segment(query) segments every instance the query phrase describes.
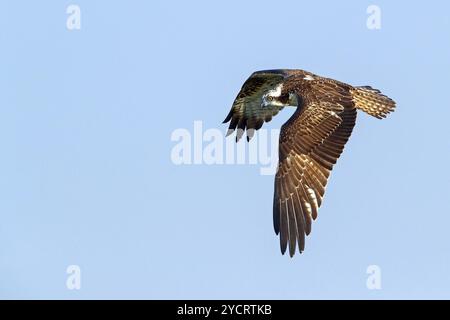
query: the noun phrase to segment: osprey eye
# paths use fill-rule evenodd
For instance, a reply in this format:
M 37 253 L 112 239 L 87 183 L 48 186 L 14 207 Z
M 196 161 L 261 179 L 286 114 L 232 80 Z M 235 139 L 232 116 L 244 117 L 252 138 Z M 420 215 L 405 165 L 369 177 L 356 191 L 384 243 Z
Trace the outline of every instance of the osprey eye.
M 267 100 L 268 98 L 268 101 L 273 101 L 274 98 L 272 96 L 268 96 Z

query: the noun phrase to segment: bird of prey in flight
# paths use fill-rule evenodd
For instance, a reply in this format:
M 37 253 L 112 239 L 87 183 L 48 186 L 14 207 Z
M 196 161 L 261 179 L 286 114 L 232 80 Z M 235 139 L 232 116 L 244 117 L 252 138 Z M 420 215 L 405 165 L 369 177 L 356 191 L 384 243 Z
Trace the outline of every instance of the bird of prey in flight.
M 306 71 L 281 69 L 255 72 L 246 80 L 237 96 L 229 113 L 223 123 L 230 122 L 227 137 L 237 129 L 236 140 L 238 142 L 246 130 L 248 142 L 255 132 L 286 106 L 296 107 L 296 111 L 281 128 L 279 140 L 279 161 L 274 185 L 273 218 L 275 233 L 280 235 L 280 251 L 284 254 L 288 246 L 291 258 L 295 253 L 297 244 L 301 254 L 305 246 L 305 236 L 310 234 L 312 221 L 315 220 L 324 195 L 326 184 L 333 166 L 341 154 L 355 124 L 357 110 L 361 110 L 379 119 L 383 118 L 395 109 L 395 102 L 376 89 L 366 86 L 353 86 L 331 79 L 322 77 Z

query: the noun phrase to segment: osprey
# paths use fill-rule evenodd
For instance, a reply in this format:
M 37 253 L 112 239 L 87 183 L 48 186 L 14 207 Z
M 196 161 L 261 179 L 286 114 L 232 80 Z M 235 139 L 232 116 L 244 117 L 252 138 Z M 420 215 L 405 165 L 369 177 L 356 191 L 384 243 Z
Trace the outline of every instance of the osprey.
M 295 254 L 297 242 L 300 254 L 305 249 L 305 236 L 310 234 L 312 221 L 315 220 L 324 195 L 326 184 L 333 166 L 341 154 L 354 126 L 358 109 L 380 119 L 395 110 L 395 102 L 376 89 L 366 86 L 355 87 L 332 79 L 322 77 L 306 71 L 281 69 L 255 72 L 246 80 L 237 96 L 229 113 L 223 123 L 230 122 L 227 137 L 237 129 L 236 142 L 247 132 L 247 141 L 251 139 L 255 132 L 286 106 L 295 106 L 296 110 L 286 123 L 282 124 L 279 140 L 279 161 L 274 185 L 273 218 L 275 233 L 280 235 L 280 245 L 283 255 L 289 246 L 289 252 L 291 257 Z

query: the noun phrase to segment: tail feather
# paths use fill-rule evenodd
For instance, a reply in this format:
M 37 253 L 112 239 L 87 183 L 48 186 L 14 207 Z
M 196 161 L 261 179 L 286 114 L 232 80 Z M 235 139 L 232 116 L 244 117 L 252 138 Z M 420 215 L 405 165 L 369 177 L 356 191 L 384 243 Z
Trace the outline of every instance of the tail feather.
M 360 87 L 354 87 L 351 91 L 352 96 L 355 104 L 357 108 L 362 110 L 370 115 L 380 119 L 386 117 L 389 113 L 394 111 L 396 105 L 394 101 L 388 97 L 382 94 L 379 90 L 371 88 L 370 86 L 362 86 Z

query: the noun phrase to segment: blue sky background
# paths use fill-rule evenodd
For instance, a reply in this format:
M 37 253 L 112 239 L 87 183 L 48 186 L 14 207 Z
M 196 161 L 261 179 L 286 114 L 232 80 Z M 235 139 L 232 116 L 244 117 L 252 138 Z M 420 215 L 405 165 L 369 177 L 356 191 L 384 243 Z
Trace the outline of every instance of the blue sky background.
M 0 81 L 0 298 L 56 298 L 60 299 L 127 298 L 210 298 L 298 299 L 321 298 L 450 298 L 449 118 L 450 24 L 448 2 L 350 1 L 221 1 L 77 1 L 0 1 L 1 64 Z M 256 69 L 299 68 L 357 85 L 372 85 L 398 101 L 398 110 L 383 122 L 360 113 L 353 135 L 333 172 L 322 207 L 303 255 L 281 256 L 272 225 L 273 176 L 261 176 L 257 165 L 175 166 L 170 159 L 172 131 L 178 128 L 192 129 L 194 120 L 202 120 L 205 128 L 227 129 L 221 123 L 244 80 Z M 81 30 L 69 31 L 66 27 L 66 7 L 73 3 L 81 7 Z M 81 290 L 66 289 L 66 267 L 75 264 L 82 270 Z M 382 271 L 382 290 L 368 290 L 366 268 L 375 263 Z M 381 30 L 368 30 L 366 9 L 371 3 L 381 7 Z M 292 112 L 285 111 L 265 127 L 278 129 Z

